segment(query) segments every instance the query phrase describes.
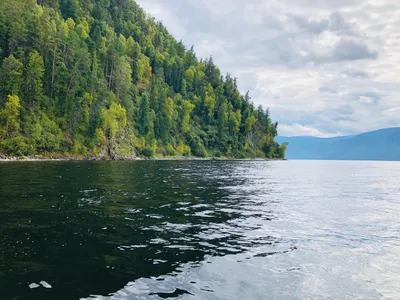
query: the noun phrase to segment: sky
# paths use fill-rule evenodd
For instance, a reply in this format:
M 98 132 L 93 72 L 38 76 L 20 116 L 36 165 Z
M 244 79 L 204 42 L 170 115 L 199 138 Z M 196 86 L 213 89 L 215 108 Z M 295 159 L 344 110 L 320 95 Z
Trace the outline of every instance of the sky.
M 255 104 L 270 108 L 272 118 L 279 123 L 279 134 L 287 136 L 303 135 L 325 137 L 355 134 L 382 128 L 400 126 L 400 1 L 396 0 L 189 0 L 136 0 L 139 5 L 164 25 L 175 38 L 183 41 L 188 48 L 193 45 L 198 58 L 205 58 L 211 55 L 223 74 L 227 72 L 238 78 L 239 89 L 244 93 L 248 90 Z

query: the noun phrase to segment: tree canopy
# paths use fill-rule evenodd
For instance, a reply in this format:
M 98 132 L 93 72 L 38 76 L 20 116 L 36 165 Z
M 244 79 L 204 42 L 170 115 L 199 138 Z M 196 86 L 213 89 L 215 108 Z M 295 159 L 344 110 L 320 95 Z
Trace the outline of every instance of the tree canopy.
M 269 111 L 261 107 L 255 108 L 248 93 L 243 96 L 238 89 L 236 79 L 229 74 L 223 76 L 211 57 L 204 60 L 197 58 L 193 48 L 187 50 L 183 43 L 175 40 L 161 22 L 156 22 L 132 0 L 9 0 L 0 2 L 0 153 L 11 155 L 31 155 L 49 153 L 59 153 L 64 155 L 117 156 L 155 155 L 160 156 L 178 155 L 282 158 L 286 149 L 274 141 L 278 124 L 271 121 Z

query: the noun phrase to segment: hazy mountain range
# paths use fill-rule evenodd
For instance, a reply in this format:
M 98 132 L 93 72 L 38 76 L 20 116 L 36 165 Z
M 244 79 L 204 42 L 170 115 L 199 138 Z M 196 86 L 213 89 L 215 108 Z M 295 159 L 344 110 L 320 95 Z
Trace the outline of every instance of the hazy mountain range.
M 400 127 L 395 128 L 388 128 L 352 136 L 346 136 L 330 138 L 322 138 L 302 136 L 294 137 L 288 137 L 278 136 L 275 140 L 279 143 L 289 142 L 286 154 L 286 158 L 291 159 L 311 159 L 334 160 L 391 160 L 400 161 Z

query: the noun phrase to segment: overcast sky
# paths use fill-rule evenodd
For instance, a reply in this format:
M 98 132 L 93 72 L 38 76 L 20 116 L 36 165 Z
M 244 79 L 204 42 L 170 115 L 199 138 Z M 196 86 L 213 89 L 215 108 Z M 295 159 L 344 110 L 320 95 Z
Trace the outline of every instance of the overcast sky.
M 400 3 L 396 0 L 136 0 L 144 9 L 166 26 L 170 33 L 189 47 L 193 45 L 198 58 L 211 56 L 224 74 L 228 72 L 238 79 L 239 88 L 243 92 L 250 90 L 253 101 L 271 109 L 272 117 L 279 122 L 279 135 L 292 135 L 332 136 L 358 133 L 387 127 L 400 126 Z

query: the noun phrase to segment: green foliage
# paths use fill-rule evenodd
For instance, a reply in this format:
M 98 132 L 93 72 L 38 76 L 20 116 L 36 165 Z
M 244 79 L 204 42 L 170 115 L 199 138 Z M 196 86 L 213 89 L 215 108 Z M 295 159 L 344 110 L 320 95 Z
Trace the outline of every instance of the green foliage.
M 34 147 L 30 144 L 28 139 L 26 137 L 22 136 L 15 136 L 17 137 L 10 138 L 0 143 L 0 148 L 4 153 L 8 155 L 23 156 L 27 156 L 31 155 L 35 153 L 35 151 Z
M 43 94 L 43 82 L 42 82 L 44 74 L 44 63 L 42 58 L 38 52 L 34 51 L 29 57 L 29 59 L 27 68 L 27 72 L 25 84 L 26 88 L 25 89 L 25 99 L 33 109 L 36 103 L 40 104 L 40 100 Z
M 20 101 L 18 96 L 13 96 L 9 95 L 8 98 L 6 105 L 5 103 L 5 107 L 0 113 L 0 115 L 3 120 L 4 125 L 6 134 L 6 137 L 13 137 L 17 135 L 19 131 L 20 127 L 20 111 L 22 107 L 20 104 Z
M 22 82 L 23 65 L 17 58 L 16 59 L 12 53 L 10 56 L 4 59 L 1 71 L 1 80 L 3 88 L 2 95 L 4 96 L 8 94 L 13 95 L 18 95 Z
M 232 112 L 230 113 L 229 122 L 229 131 L 231 135 L 235 135 L 239 132 L 240 128 L 241 118 L 241 111 L 239 110 L 235 111 L 237 112 Z M 247 126 L 247 121 L 246 124 Z
M 177 152 L 172 145 L 168 144 L 166 147 L 166 152 L 168 156 L 173 156 L 177 155 Z
M 93 153 L 96 155 L 100 155 L 101 153 L 104 149 L 107 143 L 107 140 L 102 129 L 101 128 L 97 128 L 95 132 L 95 134 L 93 144 Z
M 180 141 L 177 147 L 177 151 L 179 154 L 179 155 L 183 156 L 187 156 L 191 155 L 191 148 L 183 143 L 184 142 Z
M 109 1 L 79 0 L 31 1 L 21 0 L 7 0 L 0 3 L 0 151 L 12 155 L 30 155 L 38 153 L 68 153 L 76 155 L 88 155 L 116 157 L 141 155 L 149 157 L 157 155 L 257 157 L 280 158 L 284 156 L 286 145 L 279 146 L 274 140 L 278 124 L 271 121 L 269 111 L 260 107 L 255 109 L 248 92 L 243 97 L 238 90 L 236 79 L 229 74 L 222 76 L 212 57 L 202 60 L 198 60 L 193 49 L 187 50 L 182 42 L 176 41 L 161 23 L 157 23 L 132 0 Z
M 102 114 L 102 118 L 103 128 L 106 135 L 109 139 L 111 139 L 115 138 L 117 134 L 123 130 L 127 124 L 126 111 L 121 105 L 114 103 L 113 102 L 111 106 L 108 110 L 104 110 Z
M 147 157 L 153 157 L 154 153 L 153 148 L 151 147 L 146 147 L 142 149 L 140 153 L 142 156 Z
M 280 145 L 279 150 L 279 157 L 284 157 L 285 155 L 285 153 L 287 149 L 288 143 L 286 142 L 287 143 L 282 143 L 284 144 Z
M 147 94 L 144 94 L 141 99 L 139 110 L 139 114 L 137 122 L 137 126 L 138 130 L 141 135 L 145 136 L 149 133 L 150 129 L 150 112 L 148 98 Z
M 29 136 L 29 143 L 35 148 L 35 152 L 44 153 L 51 153 L 58 152 L 62 149 L 62 145 L 64 138 L 61 130 L 56 123 L 49 118 L 46 114 L 43 113 L 39 114 L 34 114 L 28 117 L 26 121 L 25 126 L 24 132 Z
M 204 145 L 199 137 L 191 133 L 187 136 L 188 144 L 189 145 L 191 149 L 191 153 L 195 156 L 202 157 L 207 157 L 208 155 L 207 151 Z
M 183 133 L 187 133 L 190 132 L 190 115 L 193 110 L 196 107 L 190 101 L 186 100 L 184 100 L 183 103 L 182 122 L 181 128 Z

